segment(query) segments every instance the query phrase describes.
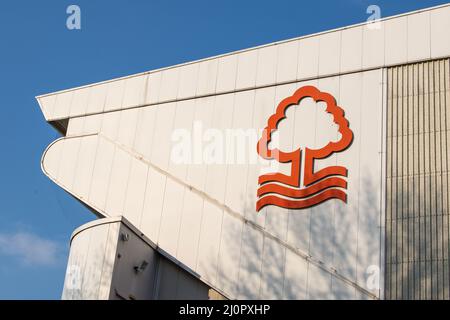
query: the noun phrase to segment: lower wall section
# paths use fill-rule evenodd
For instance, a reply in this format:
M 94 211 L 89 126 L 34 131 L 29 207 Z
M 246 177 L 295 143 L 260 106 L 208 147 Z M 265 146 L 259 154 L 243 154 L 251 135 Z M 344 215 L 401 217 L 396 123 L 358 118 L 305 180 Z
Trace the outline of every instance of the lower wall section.
M 388 69 L 387 151 L 387 192 L 386 237 L 386 299 L 449 299 L 450 290 L 449 281 L 449 236 L 449 192 L 450 104 L 450 78 L 449 59 L 445 59 L 396 67 Z
M 105 218 L 86 224 L 75 231 L 72 237 L 70 254 L 62 297 L 64 299 L 101 299 L 105 300 L 130 299 L 224 299 L 222 295 L 197 278 L 190 270 L 174 261 L 163 252 L 158 251 L 158 249 L 124 218 Z

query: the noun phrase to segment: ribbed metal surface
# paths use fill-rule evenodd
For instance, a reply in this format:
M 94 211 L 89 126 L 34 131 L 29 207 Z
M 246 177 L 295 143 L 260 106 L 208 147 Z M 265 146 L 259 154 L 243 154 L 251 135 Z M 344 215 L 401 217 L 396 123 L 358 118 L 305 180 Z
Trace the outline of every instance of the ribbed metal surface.
M 387 71 L 388 82 L 387 137 L 387 180 L 386 243 L 386 299 L 450 299 L 449 271 L 449 226 L 450 108 L 450 78 L 449 59 L 445 59 L 390 68 Z

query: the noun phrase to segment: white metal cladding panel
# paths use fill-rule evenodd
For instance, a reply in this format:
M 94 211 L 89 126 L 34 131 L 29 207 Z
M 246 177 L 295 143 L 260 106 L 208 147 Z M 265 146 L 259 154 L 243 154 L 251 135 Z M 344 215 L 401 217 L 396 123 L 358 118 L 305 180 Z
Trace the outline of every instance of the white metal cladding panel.
M 165 189 L 164 200 L 160 225 L 160 233 L 158 243 L 166 251 L 173 256 L 176 256 L 182 211 L 183 199 L 185 192 L 185 187 L 171 179 L 168 178 Z
M 242 213 L 249 209 L 245 207 L 254 205 L 247 201 L 246 187 L 248 172 L 248 158 L 249 150 L 254 150 L 256 146 L 246 143 L 240 144 L 237 140 L 233 138 L 234 146 L 231 146 L 229 151 L 226 151 L 226 157 L 233 159 L 231 163 L 235 163 L 227 166 L 226 175 L 225 204 L 233 210 Z M 254 91 L 247 91 L 236 94 L 234 99 L 233 120 L 230 129 L 234 130 L 233 132 L 240 135 L 251 135 L 252 131 L 246 131 L 252 128 L 252 121 L 254 105 Z
M 145 97 L 147 82 L 148 75 L 140 75 L 142 76 L 131 77 L 125 80 L 125 88 L 122 106 L 126 107 L 142 105 L 145 101 Z
M 87 88 L 80 89 L 73 97 L 70 110 L 70 116 L 82 115 L 85 114 L 86 110 L 88 106 L 89 97 L 91 93 L 91 88 L 93 87 L 85 87 Z
M 349 27 L 263 47 L 235 53 L 215 58 L 174 67 L 153 72 L 93 85 L 89 87 L 55 93 L 56 97 L 55 103 L 47 96 L 38 97 L 47 120 L 62 118 L 107 110 L 114 110 L 133 107 L 137 105 L 171 101 L 184 98 L 244 89 L 252 87 L 305 79 L 318 76 L 323 77 L 338 73 L 356 71 L 389 65 L 415 61 L 419 59 L 439 58 L 450 55 L 450 40 L 446 33 L 449 27 L 450 15 L 450 6 L 429 10 L 387 19 L 380 22 Z M 83 107 L 87 88 L 89 92 L 87 108 Z
M 343 72 L 354 70 L 358 70 L 362 68 L 363 46 L 362 47 L 364 27 L 358 27 L 347 29 L 342 31 L 341 36 L 340 71 Z
M 152 152 L 151 158 L 151 162 L 160 168 L 167 171 L 169 163 L 172 143 L 171 141 L 172 135 L 173 130 L 174 120 L 176 116 L 176 103 L 171 103 L 158 106 L 156 117 L 156 121 L 152 148 L 158 152 Z
M 277 64 L 276 81 L 277 83 L 296 80 L 297 74 L 298 55 L 299 49 L 299 41 L 292 41 L 290 42 L 284 43 L 277 46 L 278 51 L 277 56 Z
M 109 223 L 105 224 L 101 224 L 82 230 L 74 236 L 71 242 L 71 246 L 62 298 L 70 300 L 79 299 L 97 300 L 102 299 L 106 300 L 110 298 L 110 294 L 112 275 L 112 270 L 116 254 L 117 241 L 119 230 L 119 223 Z
M 244 224 L 242 220 L 224 213 L 221 230 L 222 228 L 219 252 L 218 263 L 217 287 L 227 293 L 232 297 L 236 297 L 238 293 L 239 261 L 241 253 L 241 248 L 242 230 Z M 208 215 L 208 212 L 203 213 Z
M 90 186 L 92 181 L 93 175 L 97 144 L 97 136 L 90 136 L 82 139 L 80 143 L 80 147 L 78 156 L 77 160 L 77 164 L 73 186 L 72 192 L 83 201 L 87 200 L 89 195 Z
M 217 163 L 211 161 L 212 163 L 207 165 L 207 170 L 205 190 L 208 190 L 208 194 L 215 199 L 217 199 L 221 204 L 224 201 L 226 184 L 226 169 L 223 164 Z M 226 129 L 231 127 L 232 123 L 233 113 L 229 111 L 234 104 L 234 94 L 228 94 L 226 95 L 216 96 L 215 101 L 213 117 L 211 124 L 211 128 L 220 130 L 218 134 L 222 134 Z M 225 150 L 217 150 L 222 153 L 220 157 L 224 157 Z M 211 150 L 204 152 L 211 155 Z
M 408 45 L 407 49 L 408 57 L 408 61 L 415 61 L 425 59 L 430 57 L 431 45 L 430 47 L 431 42 L 430 37 L 431 37 L 430 30 L 430 12 L 424 12 L 419 14 L 413 15 L 407 17 L 408 35 Z
M 207 171 L 207 166 L 201 161 L 203 157 L 204 152 L 203 148 L 197 148 L 193 150 L 192 158 L 193 156 L 193 163 L 187 166 L 187 176 L 186 180 L 188 184 L 199 190 L 205 191 L 205 187 Z M 215 97 L 206 97 L 206 98 L 195 99 L 195 108 L 194 119 L 201 127 L 205 131 L 211 128 L 212 124 L 213 115 L 214 109 Z M 192 138 L 196 138 L 198 136 L 192 136 Z M 196 161 L 198 157 L 199 161 Z
M 86 110 L 86 113 L 89 114 L 101 112 L 104 110 L 106 99 L 107 92 L 108 88 L 108 84 L 102 84 L 100 85 L 92 86 L 90 90 L 90 92 Z
M 430 11 L 431 33 L 431 56 L 432 58 L 448 56 L 450 51 L 450 38 L 448 35 L 448 30 L 450 30 L 450 6 L 437 10 Z
M 283 299 L 303 300 L 306 299 L 306 294 L 308 274 L 308 262 L 304 258 L 299 256 L 291 251 L 292 250 L 287 250 L 286 253 L 285 274 Z
M 262 264 L 260 298 L 263 299 L 279 299 L 283 296 L 284 278 L 286 248 L 276 241 L 265 236 L 264 240 Z
M 137 124 L 138 119 L 139 111 L 138 109 L 132 109 L 128 110 L 120 111 L 120 117 L 118 130 L 117 137 L 117 142 L 122 145 L 131 147 L 134 143 Z
M 68 268 L 66 272 L 65 284 L 62 296 L 62 299 L 68 299 L 77 300 L 82 299 L 82 288 L 84 268 L 86 261 L 89 248 L 90 236 L 90 232 L 83 232 L 78 234 L 76 239 L 72 242 L 71 247 L 70 253 L 68 261 Z
M 102 272 L 103 260 L 104 260 L 108 238 L 109 224 L 103 224 L 89 230 L 90 234 L 90 238 L 85 265 L 83 272 L 82 290 L 83 294 L 83 299 L 97 299 L 99 291 Z
M 248 224 L 244 224 L 242 234 L 242 242 L 239 263 L 238 294 L 237 298 L 242 299 L 258 299 L 260 295 L 263 248 L 264 237 L 262 233 L 252 227 Z
M 258 60 L 257 65 L 265 67 L 258 67 L 256 71 L 256 86 L 262 86 L 271 84 L 275 83 L 277 70 L 277 46 L 269 46 L 263 48 L 257 49 L 258 55 Z
M 114 151 L 114 155 L 111 170 L 109 174 L 107 194 L 105 210 L 108 214 L 108 216 L 118 216 L 124 214 L 124 205 L 127 185 L 128 179 L 130 173 L 131 161 L 131 156 L 116 146 Z
M 222 223 L 224 214 L 223 210 L 205 201 L 203 209 L 203 213 L 200 232 L 197 263 L 195 271 L 208 281 L 214 285 L 217 283 L 217 270 L 220 241 Z
M 125 85 L 125 80 L 117 80 L 119 81 L 114 81 L 107 84 L 107 91 L 105 103 L 104 107 L 104 111 L 116 110 L 122 108 L 123 103 L 122 105 L 124 95 Z
M 200 231 L 204 200 L 201 196 L 188 190 L 186 190 L 184 195 L 181 213 L 180 231 L 178 239 L 177 253 L 176 257 L 190 268 L 194 270 L 196 267 Z
M 196 94 L 198 96 L 214 93 L 216 88 L 216 83 L 218 68 L 218 59 L 212 59 L 200 62 L 199 63 L 199 71 L 197 87 Z
M 135 226 L 139 226 L 143 208 L 144 204 L 145 194 L 147 181 L 148 171 L 148 167 L 145 163 L 135 158 L 131 158 L 131 166 L 129 178 L 127 186 L 125 201 L 124 211 L 127 215 L 127 219 Z
M 216 86 L 216 93 L 230 91 L 234 90 L 236 87 L 236 83 L 237 65 L 238 55 L 230 55 L 219 58 L 218 67 L 217 79 Z
M 149 167 L 148 173 L 143 212 L 141 218 L 139 227 L 142 232 L 155 242 L 157 242 L 159 235 L 159 230 L 165 190 L 166 182 L 167 179 L 165 175 Z
M 190 148 L 186 153 L 186 145 L 183 143 L 189 138 L 192 144 L 192 134 L 195 109 L 195 100 L 186 100 L 184 101 L 177 102 L 173 130 L 171 136 L 172 145 L 174 146 L 170 151 L 170 157 L 168 169 L 169 172 L 176 177 L 184 181 L 186 180 L 188 166 L 184 157 L 192 156 Z
M 237 74 L 236 83 L 236 88 L 250 88 L 255 87 L 258 59 L 258 53 L 257 49 L 252 51 L 249 51 L 239 55 L 238 60 Z
M 408 39 L 408 17 L 402 17 L 397 19 L 388 20 L 385 25 L 385 64 L 398 64 L 403 63 L 407 61 Z
M 157 107 L 150 107 L 148 108 L 143 108 L 139 109 L 138 121 L 136 131 L 136 135 L 133 148 L 136 152 L 142 156 L 147 159 L 151 159 L 151 155 L 153 142 L 153 136 L 155 129 L 156 115 Z

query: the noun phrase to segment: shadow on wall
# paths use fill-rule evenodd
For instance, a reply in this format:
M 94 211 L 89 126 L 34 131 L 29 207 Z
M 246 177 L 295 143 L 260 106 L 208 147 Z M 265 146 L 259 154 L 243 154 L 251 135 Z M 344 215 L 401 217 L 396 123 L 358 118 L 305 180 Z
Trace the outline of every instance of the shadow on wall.
M 382 278 L 380 268 L 380 248 L 384 250 L 381 243 L 380 224 L 381 220 L 380 202 L 377 196 L 379 189 L 368 177 L 361 180 L 361 193 L 365 195 L 365 201 L 351 207 L 334 199 L 317 206 L 310 210 L 262 210 L 259 214 L 266 215 L 264 224 L 259 229 L 250 223 L 235 223 L 230 227 L 222 227 L 221 241 L 217 268 L 211 268 L 204 276 L 220 289 L 233 297 L 245 299 L 369 299 L 379 295 Z M 290 231 L 287 241 L 274 239 L 268 225 L 268 218 L 275 227 L 283 226 Z M 246 214 L 254 214 L 255 198 L 250 196 L 245 201 Z M 290 226 L 280 220 L 290 219 Z M 210 253 L 212 257 L 218 253 L 211 249 Z M 208 270 L 207 266 L 203 265 L 202 270 Z

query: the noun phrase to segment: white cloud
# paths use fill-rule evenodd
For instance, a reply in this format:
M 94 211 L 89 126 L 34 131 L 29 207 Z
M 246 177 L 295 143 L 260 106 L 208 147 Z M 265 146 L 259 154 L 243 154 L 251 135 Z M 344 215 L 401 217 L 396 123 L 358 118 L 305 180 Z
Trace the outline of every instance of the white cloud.
M 52 266 L 58 263 L 61 250 L 61 246 L 57 242 L 43 238 L 36 234 L 20 231 L 15 233 L 0 233 L 0 254 L 15 257 L 20 260 L 21 263 L 28 265 Z

